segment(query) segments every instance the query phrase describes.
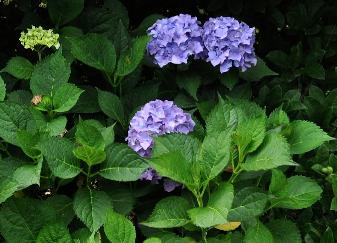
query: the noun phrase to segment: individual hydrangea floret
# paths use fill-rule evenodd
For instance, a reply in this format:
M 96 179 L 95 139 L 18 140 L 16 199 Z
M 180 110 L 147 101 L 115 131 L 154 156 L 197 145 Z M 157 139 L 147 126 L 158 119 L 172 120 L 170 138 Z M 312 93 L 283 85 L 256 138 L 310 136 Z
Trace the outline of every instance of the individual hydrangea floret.
M 42 26 L 38 27 L 32 26 L 32 28 L 31 29 L 27 29 L 27 32 L 21 32 L 20 41 L 26 50 L 27 49 L 37 50 L 37 48 L 40 48 L 45 46 L 50 47 L 54 46 L 57 50 L 60 46 L 59 39 L 59 34 L 53 33 L 53 30 L 51 29 L 46 30 L 41 27 Z
M 228 72 L 231 67 L 237 67 L 244 71 L 255 65 L 257 61 L 254 50 L 255 34 L 255 28 L 251 28 L 246 24 L 230 17 L 219 17 L 217 18 L 211 18 L 204 24 L 202 37 L 205 50 L 206 60 L 210 62 L 214 66 L 220 65 L 220 73 Z
M 192 131 L 193 131 L 195 124 L 191 117 L 191 115 L 185 112 L 171 101 L 154 100 L 144 105 L 135 115 L 131 120 L 127 138 L 128 144 L 133 150 L 143 157 L 150 157 L 154 143 L 154 137 L 171 133 L 180 133 L 187 134 Z M 156 184 L 162 178 L 154 169 L 150 168 L 143 172 L 140 178 L 142 180 L 149 180 Z M 164 189 L 169 192 L 175 189 L 179 184 L 168 179 L 164 179 Z
M 130 123 L 127 140 L 130 147 L 139 154 L 144 157 L 150 157 L 153 145 L 153 137 L 170 133 L 180 133 L 187 134 L 192 131 L 193 131 L 195 124 L 191 117 L 191 115 L 185 112 L 171 101 L 154 100 L 144 105 L 135 115 L 131 120 Z
M 170 63 L 177 64 L 187 63 L 189 57 L 203 52 L 203 48 L 201 36 L 202 30 L 196 17 L 185 14 L 181 14 L 173 17 L 157 20 L 148 30 L 148 35 L 152 37 L 151 41 L 148 44 L 147 49 L 149 54 L 154 57 L 155 63 L 162 67 Z

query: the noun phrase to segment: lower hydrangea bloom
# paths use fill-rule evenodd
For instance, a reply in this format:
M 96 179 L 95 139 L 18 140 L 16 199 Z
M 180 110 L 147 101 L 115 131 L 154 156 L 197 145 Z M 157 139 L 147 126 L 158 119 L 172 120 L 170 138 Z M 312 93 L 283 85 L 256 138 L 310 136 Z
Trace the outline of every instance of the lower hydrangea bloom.
M 189 57 L 203 52 L 203 47 L 201 38 L 202 30 L 196 17 L 192 17 L 186 14 L 181 14 L 173 17 L 158 20 L 157 22 L 148 29 L 148 35 L 152 37 L 152 38 L 147 47 L 148 53 L 155 58 L 155 63 L 162 67 L 169 63 L 178 64 L 187 63 Z
M 205 54 L 207 60 L 214 66 L 220 65 L 220 73 L 228 72 L 231 67 L 237 67 L 244 71 L 255 65 L 257 61 L 254 50 L 255 36 L 255 28 L 251 28 L 246 24 L 230 17 L 220 17 L 216 18 L 211 18 L 204 24 L 202 37 L 205 48 L 204 56 Z
M 193 131 L 195 124 L 191 117 L 191 115 L 185 112 L 171 101 L 154 100 L 144 105 L 134 116 L 131 120 L 130 123 L 127 140 L 130 147 L 140 155 L 143 157 L 150 157 L 154 143 L 153 137 L 171 133 L 180 133 L 187 134 L 192 131 Z M 156 172 L 156 171 L 150 168 L 143 173 L 140 179 L 145 180 L 150 180 L 156 183 L 161 177 Z M 173 183 L 164 187 L 164 189 L 173 190 Z

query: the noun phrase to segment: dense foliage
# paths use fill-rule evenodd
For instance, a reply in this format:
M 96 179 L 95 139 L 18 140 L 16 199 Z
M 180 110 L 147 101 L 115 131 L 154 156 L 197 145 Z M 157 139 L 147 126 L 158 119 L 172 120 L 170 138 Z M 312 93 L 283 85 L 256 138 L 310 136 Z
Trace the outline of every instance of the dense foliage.
M 48 0 L 2 0 L 0 4 L 0 23 L 2 34 L 0 47 L 0 242 L 103 242 L 190 243 L 197 242 L 220 243 L 337 242 L 337 145 L 335 140 L 337 124 L 337 3 L 333 0 L 207 0 L 188 1 Z

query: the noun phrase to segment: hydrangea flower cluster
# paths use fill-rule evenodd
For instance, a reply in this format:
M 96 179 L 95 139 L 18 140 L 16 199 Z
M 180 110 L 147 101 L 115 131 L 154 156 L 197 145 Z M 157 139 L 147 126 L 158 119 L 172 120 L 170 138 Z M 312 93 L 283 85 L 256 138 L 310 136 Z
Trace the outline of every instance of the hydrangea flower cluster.
M 220 65 L 220 73 L 226 72 L 232 67 L 237 67 L 244 71 L 256 64 L 257 60 L 255 54 L 254 48 L 255 38 L 255 28 L 251 28 L 246 24 L 230 17 L 226 17 L 210 18 L 201 28 L 196 18 L 189 15 L 181 15 L 159 20 L 152 26 L 148 30 L 148 35 L 152 37 L 147 48 L 150 55 L 154 56 L 155 61 L 161 68 L 169 63 L 179 64 L 183 63 L 187 63 L 188 57 L 192 55 L 196 58 L 202 58 L 209 62 L 214 66 Z
M 152 37 L 152 40 L 148 43 L 147 49 L 150 55 L 154 56 L 155 61 L 161 68 L 169 63 L 178 64 L 187 63 L 189 57 L 201 53 L 203 49 L 201 38 L 202 30 L 196 17 L 192 17 L 189 15 L 181 14 L 176 16 L 159 20 L 148 29 L 148 35 Z
M 60 46 L 59 39 L 59 34 L 53 33 L 53 29 L 44 30 L 41 26 L 39 27 L 32 26 L 32 28 L 31 29 L 27 29 L 27 32 L 21 32 L 20 41 L 22 45 L 23 45 L 25 49 L 29 49 L 36 50 L 37 45 L 38 46 L 45 46 L 50 47 L 54 46 L 57 50 Z
M 131 120 L 130 123 L 127 140 L 130 147 L 140 155 L 143 157 L 150 157 L 154 143 L 153 137 L 171 133 L 180 133 L 187 134 L 192 131 L 193 131 L 195 124 L 191 117 L 191 115 L 185 112 L 171 101 L 154 100 L 144 105 L 134 116 Z M 150 180 L 156 183 L 161 179 L 161 176 L 157 174 L 155 170 L 149 167 L 141 176 L 140 179 L 145 180 Z M 170 180 L 164 179 L 164 189 L 167 191 L 172 191 L 179 184 Z
M 232 66 L 240 68 L 244 71 L 256 64 L 257 60 L 254 51 L 255 33 L 255 29 L 250 27 L 246 24 L 230 17 L 220 17 L 216 18 L 211 18 L 203 25 L 203 36 L 202 34 L 203 41 L 207 55 L 207 60 L 214 66 L 220 65 L 220 72 L 223 73 L 228 71 Z

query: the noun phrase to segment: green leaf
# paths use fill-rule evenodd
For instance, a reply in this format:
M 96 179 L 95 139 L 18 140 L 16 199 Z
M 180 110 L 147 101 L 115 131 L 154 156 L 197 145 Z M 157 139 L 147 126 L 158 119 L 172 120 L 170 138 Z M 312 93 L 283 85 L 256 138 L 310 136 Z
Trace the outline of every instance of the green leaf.
M 207 181 L 211 180 L 221 173 L 228 163 L 230 158 L 231 135 L 233 134 L 229 130 L 220 132 L 216 135 L 206 136 L 200 148 L 197 158 L 197 162 L 200 166 L 200 170 L 203 178 Z
M 290 130 L 290 134 L 287 138 L 290 145 L 290 152 L 293 154 L 300 154 L 305 153 L 314 149 L 318 147 L 325 142 L 334 139 L 331 137 L 315 124 L 311 122 L 298 120 L 290 123 L 289 130 Z
M 163 199 L 158 202 L 149 218 L 144 222 L 142 224 L 149 227 L 156 228 L 171 228 L 180 227 L 190 222 L 187 212 L 191 207 L 186 199 L 176 196 L 172 196 Z
M 68 111 L 73 107 L 74 107 L 79 98 L 83 91 L 84 90 L 79 89 L 76 85 L 68 83 L 64 83 L 60 88 L 56 90 L 53 100 L 54 111 L 59 112 L 64 112 Z
M 107 73 L 108 75 L 112 74 L 115 68 L 116 62 L 116 52 L 114 47 L 112 43 L 104 36 L 99 34 L 95 34 L 91 33 L 86 35 L 82 37 L 73 37 L 69 38 L 71 45 L 71 51 L 74 57 L 89 66 L 97 69 Z M 99 45 L 96 44 L 99 43 Z
M 283 173 L 283 172 L 277 169 L 273 169 L 272 172 L 271 182 L 269 188 L 269 192 L 274 193 L 278 192 L 278 191 L 282 190 L 282 189 L 287 182 L 287 178 L 286 177 Z
M 101 166 L 99 174 L 103 177 L 110 180 L 123 181 L 135 181 L 139 179 L 141 174 L 148 166 L 143 159 L 125 144 L 112 144 L 106 148 L 107 157 L 105 162 Z
M 156 157 L 148 159 L 148 162 L 152 168 L 153 168 L 162 176 L 167 177 L 175 181 L 183 184 L 192 191 L 195 191 L 195 189 L 198 185 L 198 181 L 195 181 L 195 177 L 199 176 L 199 174 L 196 174 L 194 170 L 195 169 L 191 161 L 188 161 L 180 151 L 174 151 L 172 152 L 168 152 Z
M 81 121 L 76 127 L 76 131 L 75 136 L 77 143 L 95 148 L 100 150 L 104 150 L 105 146 L 104 138 L 103 137 L 100 131 L 94 126 L 87 121 Z
M 159 239 L 161 238 L 152 237 L 150 238 L 145 240 L 143 243 L 161 243 L 163 242 Z
M 118 61 L 118 63 L 115 75 L 121 76 L 123 77 L 129 74 L 135 70 L 143 59 L 146 47 L 149 40 L 149 36 L 142 36 L 136 38 L 132 41 L 131 46 L 127 51 L 121 53 L 121 55 Z
M 263 243 L 274 243 L 273 235 L 271 233 L 268 228 L 259 221 L 257 221 L 257 223 L 253 226 L 249 226 L 246 232 L 244 240 L 244 243 L 258 243 L 256 242 Z
M 58 218 L 58 220 L 63 222 L 67 226 L 73 219 L 75 215 L 73 208 L 73 200 L 65 195 L 57 194 L 53 196 L 45 200 L 45 204 L 50 208 L 51 208 L 56 211 Z
M 239 81 L 238 73 L 235 71 L 231 71 L 221 74 L 220 79 L 221 84 L 228 88 L 230 90 L 232 90 Z
M 259 149 L 252 154 L 249 154 L 246 159 L 244 164 L 242 166 L 243 169 L 247 171 L 251 171 L 266 170 L 275 168 L 284 165 L 292 166 L 290 165 L 296 165 L 292 160 L 290 155 L 289 146 L 285 139 L 281 135 L 273 133 L 269 133 L 265 138 L 263 143 Z
M 104 227 L 104 231 L 108 239 L 113 243 L 135 243 L 136 237 L 136 231 L 134 226 L 131 221 L 125 218 L 124 216 L 117 213 L 113 212 L 113 210 L 109 210 Z
M 95 232 L 104 224 L 108 210 L 112 208 L 112 204 L 110 198 L 106 193 L 102 191 L 98 191 L 87 188 L 82 188 L 77 191 L 74 198 L 73 206 L 75 213 L 81 220 L 91 231 L 91 232 Z
M 228 220 L 231 221 L 241 222 L 252 218 L 260 215 L 263 213 L 268 200 L 268 196 L 264 193 L 258 192 L 253 188 L 247 187 L 235 194 L 232 207 L 229 212 L 228 216 Z
M 85 162 L 90 166 L 96 165 L 102 163 L 106 158 L 106 154 L 104 150 L 89 146 L 85 145 L 77 147 L 73 151 L 73 153 L 76 157 L 77 158 L 84 161 Z
M 81 170 L 79 161 L 73 154 L 73 150 L 75 146 L 70 140 L 63 138 L 50 137 L 39 142 L 39 147 L 42 153 L 45 157 L 52 172 L 54 176 L 57 176 L 64 179 L 72 178 L 79 174 Z
M 0 75 L 0 102 L 4 101 L 6 94 L 6 85 L 4 81 Z
M 66 226 L 62 224 L 58 223 L 52 223 L 54 224 L 47 225 L 42 228 L 39 233 L 36 240 L 36 243 L 71 243 L 73 242 L 69 232 Z
M 4 103 L 0 103 L 0 137 L 7 142 L 17 145 L 18 144 L 17 139 L 17 135 L 16 135 L 19 130 L 25 130 L 27 127 L 28 123 L 32 118 L 31 114 L 26 106 L 8 102 L 2 102 Z
M 135 203 L 135 197 L 133 191 L 133 189 L 128 186 L 121 183 L 119 183 L 113 185 L 109 184 L 105 191 L 110 197 L 112 201 L 113 207 L 116 212 L 124 215 L 128 215 L 131 211 L 132 210 Z
M 63 133 L 65 132 L 65 128 L 67 123 L 67 118 L 64 116 L 58 116 L 58 117 L 48 122 L 46 122 L 45 127 L 45 131 L 51 136 L 59 136 Z
M 283 219 L 274 219 L 267 224 L 267 228 L 271 231 L 272 235 L 273 235 L 274 243 L 282 243 L 286 242 L 297 243 L 301 243 L 302 241 L 300 232 L 296 225 L 296 224 L 289 220 Z
M 334 233 L 330 227 L 328 226 L 321 238 L 320 241 L 320 243 L 334 243 L 335 241 L 334 237 Z
M 159 14 L 152 14 L 144 18 L 137 28 L 131 32 L 135 35 L 143 35 L 147 34 L 147 29 L 153 25 L 156 21 L 162 18 L 164 18 L 164 16 Z
M 101 243 L 101 235 L 98 231 L 96 234 L 92 234 L 89 229 L 85 227 L 86 228 L 81 228 L 77 230 L 73 233 L 72 232 L 72 237 L 75 243 Z
M 34 67 L 32 63 L 27 59 L 23 57 L 17 56 L 11 58 L 6 65 L 6 66 L 2 71 L 2 72 L 6 72 L 18 79 L 22 79 L 29 80 L 32 74 Z
M 126 124 L 124 110 L 123 106 L 118 96 L 117 96 L 112 93 L 106 91 L 98 90 L 98 99 L 99 105 L 102 111 L 108 116 L 113 119 L 117 121 L 121 124 L 124 125 Z
M 310 178 L 302 176 L 294 176 L 287 179 L 287 184 L 285 184 L 281 190 L 274 193 L 275 198 L 270 199 L 273 207 L 293 209 L 300 209 L 309 207 L 320 199 L 322 192 L 322 188 L 315 181 Z
M 17 168 L 14 173 L 13 175 L 13 179 L 18 183 L 18 189 L 23 189 L 33 184 L 40 185 L 40 176 L 42 164 L 42 163 L 41 159 L 37 164 L 24 164 Z
M 276 109 L 269 115 L 267 122 L 267 126 L 270 130 L 272 128 L 276 128 L 280 126 L 286 126 L 290 123 L 288 115 L 280 107 Z
M 57 26 L 61 26 L 75 19 L 82 11 L 84 7 L 84 0 L 74 0 L 70 1 L 64 0 L 49 0 L 48 3 L 48 11 L 50 18 L 55 25 Z
M 61 51 L 59 51 L 45 58 L 36 65 L 32 74 L 30 82 L 30 87 L 34 95 L 48 95 L 53 96 L 56 90 L 60 88 L 63 84 L 67 83 L 70 76 L 70 66 L 67 62 L 65 58 L 62 56 Z
M 240 73 L 240 77 L 245 80 L 250 81 L 258 81 L 265 77 L 269 76 L 273 76 L 278 75 L 278 74 L 270 69 L 261 58 L 258 57 L 256 66 L 249 68 L 247 71 L 243 72 Z
M 335 196 L 334 196 L 331 201 L 330 210 L 337 211 L 337 197 Z
M 198 100 L 197 97 L 197 91 L 200 86 L 202 82 L 202 80 L 200 76 L 194 73 L 183 73 L 185 74 L 181 74 L 177 77 L 177 81 L 176 81 L 179 87 L 183 89 L 189 94 L 196 100 Z
M 314 78 L 315 79 L 324 80 L 325 78 L 325 70 L 323 66 L 321 64 L 317 63 L 311 63 L 307 66 L 305 66 L 303 72 L 310 77 Z
M 227 223 L 227 216 L 230 208 L 231 208 L 234 196 L 234 192 L 233 185 L 228 183 L 222 183 L 217 189 L 216 191 L 212 193 L 206 207 L 200 208 L 202 207 L 192 209 L 188 211 L 188 215 L 189 215 L 192 221 L 196 226 L 205 228 L 207 227 L 211 227 L 215 225 Z
M 41 151 L 37 148 L 37 144 L 38 144 L 40 138 L 39 134 L 33 134 L 29 132 L 26 130 L 19 130 L 17 133 L 17 141 L 19 145 L 25 154 L 34 159 L 34 158 L 38 158 L 41 154 Z
M 7 242 L 12 242 L 29 243 L 36 242 L 36 238 L 41 228 L 46 225 L 56 221 L 57 220 L 57 216 L 56 212 L 41 201 L 28 198 L 23 198 L 21 199 L 12 199 L 3 204 L 0 210 L 0 232 L 1 234 Z

